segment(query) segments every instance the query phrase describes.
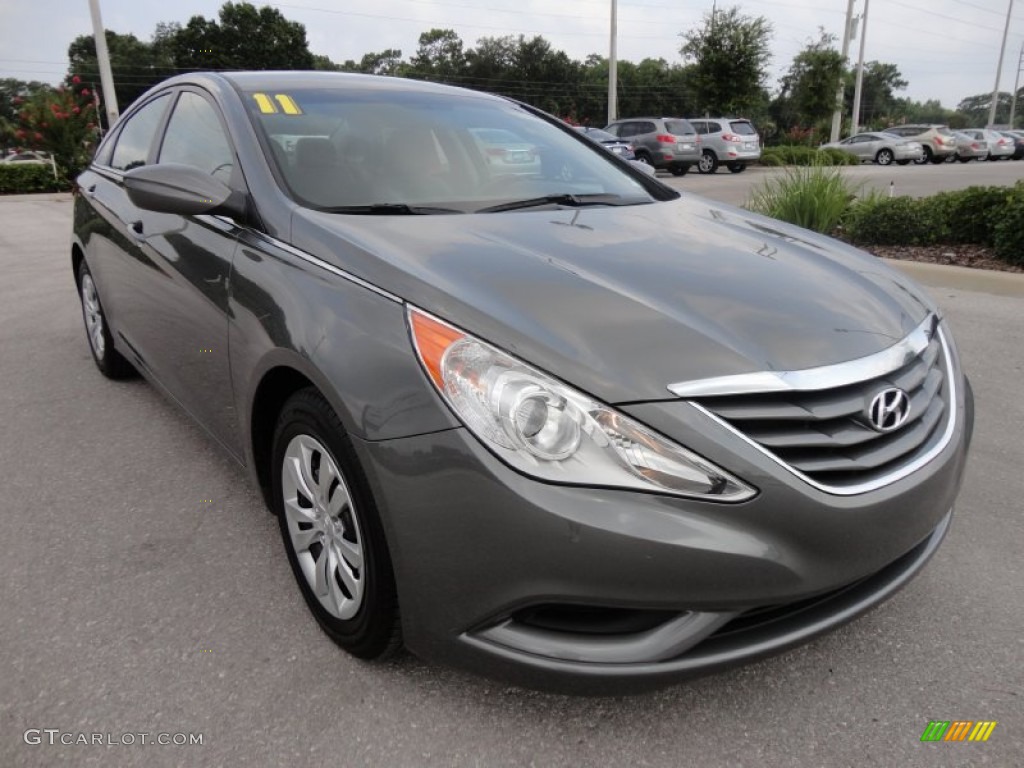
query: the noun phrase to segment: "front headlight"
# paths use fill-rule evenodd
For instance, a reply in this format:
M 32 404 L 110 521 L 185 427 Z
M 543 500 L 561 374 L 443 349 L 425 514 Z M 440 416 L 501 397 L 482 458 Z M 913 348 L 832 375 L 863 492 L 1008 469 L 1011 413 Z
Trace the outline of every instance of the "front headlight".
M 550 482 L 643 490 L 718 501 L 739 502 L 753 497 L 757 491 L 710 462 L 663 437 L 619 411 L 598 402 L 500 350 L 410 306 L 409 323 L 415 349 L 432 382 L 460 420 L 490 450 L 514 468 L 526 474 Z

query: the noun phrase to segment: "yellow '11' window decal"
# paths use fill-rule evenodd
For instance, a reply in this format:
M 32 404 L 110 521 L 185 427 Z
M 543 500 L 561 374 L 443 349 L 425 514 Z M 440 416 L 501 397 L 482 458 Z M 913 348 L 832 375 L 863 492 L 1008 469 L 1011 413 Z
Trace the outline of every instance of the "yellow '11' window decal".
M 289 115 L 301 115 L 302 111 L 291 96 L 284 94 L 275 94 L 272 100 L 266 93 L 254 93 L 252 96 L 262 114 L 273 114 L 278 112 L 278 104 L 283 113 Z

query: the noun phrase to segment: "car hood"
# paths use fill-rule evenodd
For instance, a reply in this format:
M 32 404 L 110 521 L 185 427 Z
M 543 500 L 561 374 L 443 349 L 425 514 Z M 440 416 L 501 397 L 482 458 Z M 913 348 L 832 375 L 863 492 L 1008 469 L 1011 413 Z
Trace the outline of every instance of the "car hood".
M 413 216 L 351 216 L 296 209 L 292 226 L 292 244 L 491 342 L 609 403 L 671 399 L 668 384 L 746 372 L 799 370 L 863 357 L 893 345 L 936 309 L 910 281 L 875 258 L 839 242 L 732 207 L 688 195 L 672 201 L 626 207 L 558 208 L 488 214 Z

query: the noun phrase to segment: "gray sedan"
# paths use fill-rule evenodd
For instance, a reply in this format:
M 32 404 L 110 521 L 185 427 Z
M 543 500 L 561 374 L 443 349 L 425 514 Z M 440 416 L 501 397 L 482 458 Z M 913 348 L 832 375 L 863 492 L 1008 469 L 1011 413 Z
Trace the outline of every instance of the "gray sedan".
M 889 165 L 894 162 L 903 165 L 920 160 L 923 156 L 923 148 L 921 144 L 890 133 L 882 132 L 870 132 L 856 134 L 840 141 L 823 144 L 822 148 L 836 148 L 854 155 L 863 162 L 874 162 L 880 165 Z
M 184 74 L 161 83 L 126 111 L 79 179 L 68 257 L 79 291 L 89 349 L 100 372 L 113 379 L 139 373 L 198 422 L 248 472 L 279 524 L 283 548 L 303 600 L 327 636 L 358 658 L 381 659 L 399 649 L 527 685 L 616 692 L 659 685 L 780 651 L 841 624 L 889 598 L 923 568 L 949 530 L 972 432 L 973 402 L 948 322 L 924 291 L 868 254 L 793 226 L 676 191 L 628 165 L 553 117 L 505 98 L 422 82 L 335 73 L 232 72 Z M 518 162 L 495 151 L 521 145 L 534 159 Z

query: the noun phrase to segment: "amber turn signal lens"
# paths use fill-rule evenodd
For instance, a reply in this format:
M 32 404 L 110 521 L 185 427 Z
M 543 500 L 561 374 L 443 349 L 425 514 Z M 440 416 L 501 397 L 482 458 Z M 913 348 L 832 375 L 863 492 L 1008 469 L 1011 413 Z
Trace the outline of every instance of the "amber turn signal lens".
M 441 360 L 446 350 L 455 342 L 465 337 L 463 333 L 445 324 L 415 310 L 411 310 L 409 314 L 412 333 L 417 351 L 421 360 L 435 384 L 440 390 L 444 391 L 444 383 L 441 371 Z

